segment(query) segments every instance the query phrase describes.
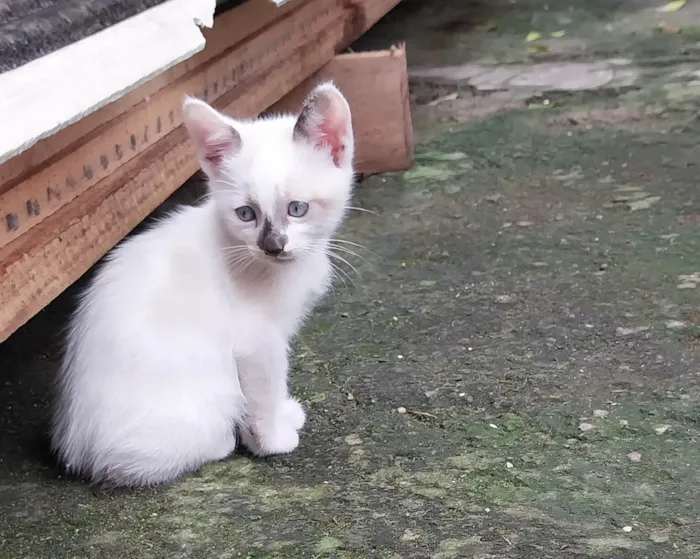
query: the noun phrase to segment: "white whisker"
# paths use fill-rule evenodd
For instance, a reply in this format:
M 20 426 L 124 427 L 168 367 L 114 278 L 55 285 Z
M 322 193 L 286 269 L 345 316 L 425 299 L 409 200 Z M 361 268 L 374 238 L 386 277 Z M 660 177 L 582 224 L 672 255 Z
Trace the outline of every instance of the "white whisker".
M 342 283 L 344 288 L 347 289 L 349 288 L 345 279 L 346 277 L 354 287 L 354 283 L 352 279 L 341 267 L 334 263 L 330 262 L 331 267 L 334 272 L 334 276 Z
M 356 275 L 360 277 L 362 280 L 362 276 L 360 272 L 349 262 L 344 258 L 341 256 L 337 254 L 332 252 L 328 252 L 328 254 L 331 258 L 335 258 L 349 267 L 354 271 Z
M 345 209 L 369 213 L 374 215 L 378 215 L 377 212 L 367 209 L 359 207 L 347 206 L 345 206 Z
M 239 246 L 220 247 L 220 250 L 229 254 L 239 252 L 246 252 L 250 250 L 248 246 L 242 245 L 237 245 Z
M 332 250 L 341 252 L 360 259 L 365 262 L 369 264 L 369 263 L 365 258 L 354 251 L 346 248 L 345 247 L 329 245 Z
M 330 239 L 329 242 L 345 243 L 366 250 L 371 250 L 366 247 L 365 246 L 355 242 L 343 239 L 337 238 L 333 238 L 335 239 Z

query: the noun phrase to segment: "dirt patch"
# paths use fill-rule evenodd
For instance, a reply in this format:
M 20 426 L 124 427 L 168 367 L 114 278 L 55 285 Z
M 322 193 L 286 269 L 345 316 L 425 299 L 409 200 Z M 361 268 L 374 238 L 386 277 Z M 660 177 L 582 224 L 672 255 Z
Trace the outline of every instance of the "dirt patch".
M 496 95 L 487 97 L 474 97 L 468 96 L 442 100 L 439 96 L 432 100 L 438 102 L 432 105 L 428 103 L 414 105 L 413 115 L 416 126 L 420 129 L 437 124 L 455 123 L 455 124 L 471 122 L 507 110 L 524 106 L 524 101 L 515 99 L 507 95 L 500 96 Z
M 547 118 L 545 125 L 567 130 L 576 126 L 590 127 L 605 126 L 637 126 L 643 122 L 645 127 L 649 127 L 649 121 L 657 118 L 661 119 L 668 116 L 661 107 L 649 107 L 620 106 L 616 107 L 588 108 L 579 108 L 563 111 Z
M 696 212 L 690 211 L 692 212 L 686 212 L 682 215 L 678 216 L 677 220 L 680 225 L 689 224 L 700 223 L 700 212 Z

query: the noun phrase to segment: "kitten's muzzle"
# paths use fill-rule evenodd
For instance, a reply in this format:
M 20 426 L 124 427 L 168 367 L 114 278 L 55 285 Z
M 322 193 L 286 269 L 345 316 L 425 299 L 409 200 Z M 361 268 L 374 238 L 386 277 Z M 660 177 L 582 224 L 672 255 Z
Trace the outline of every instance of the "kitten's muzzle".
M 261 238 L 258 244 L 259 248 L 268 256 L 275 257 L 279 257 L 284 251 L 285 246 L 287 242 L 287 235 L 271 234 Z
M 264 223 L 258 239 L 258 247 L 268 256 L 277 258 L 283 255 L 284 249 L 288 241 L 288 237 L 273 225 L 269 219 L 266 219 Z

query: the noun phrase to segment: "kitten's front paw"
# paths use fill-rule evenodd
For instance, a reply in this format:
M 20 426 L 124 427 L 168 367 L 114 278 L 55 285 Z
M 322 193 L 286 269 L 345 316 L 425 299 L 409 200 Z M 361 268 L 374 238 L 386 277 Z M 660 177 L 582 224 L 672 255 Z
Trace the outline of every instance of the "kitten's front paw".
M 241 441 L 247 447 L 249 451 L 258 456 L 267 456 L 290 453 L 298 447 L 299 441 L 299 436 L 296 430 L 286 423 L 277 422 L 275 425 L 264 421 L 260 421 L 251 426 L 247 426 L 241 429 Z
M 282 410 L 282 414 L 289 426 L 298 431 L 302 428 L 305 422 L 305 413 L 301 404 L 295 399 L 290 397 L 285 400 Z

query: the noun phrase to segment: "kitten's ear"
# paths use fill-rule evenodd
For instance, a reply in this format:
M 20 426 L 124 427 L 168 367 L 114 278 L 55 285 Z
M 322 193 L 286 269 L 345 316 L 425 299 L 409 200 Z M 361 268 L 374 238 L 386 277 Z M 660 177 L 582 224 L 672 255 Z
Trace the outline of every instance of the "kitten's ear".
M 234 155 L 240 150 L 242 143 L 240 135 L 231 124 L 229 120 L 206 103 L 200 100 L 185 96 L 182 109 L 184 123 L 195 145 L 202 169 L 210 176 L 217 174 L 225 156 Z
M 310 142 L 319 148 L 328 149 L 335 165 L 339 167 L 351 164 L 353 151 L 353 135 L 350 108 L 345 98 L 331 82 L 326 82 L 317 86 L 306 98 L 294 128 L 294 140 Z

